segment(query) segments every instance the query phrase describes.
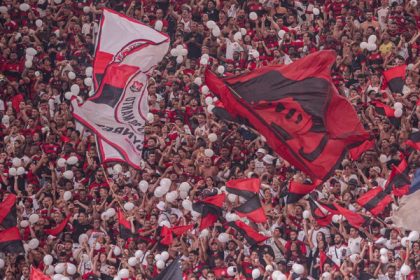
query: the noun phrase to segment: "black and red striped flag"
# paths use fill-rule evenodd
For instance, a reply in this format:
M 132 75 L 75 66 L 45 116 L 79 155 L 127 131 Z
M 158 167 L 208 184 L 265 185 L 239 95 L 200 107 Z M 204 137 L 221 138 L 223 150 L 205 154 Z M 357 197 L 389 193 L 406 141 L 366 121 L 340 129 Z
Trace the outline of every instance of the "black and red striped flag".
M 385 186 L 385 192 L 389 194 L 392 192 L 395 196 L 400 197 L 408 193 L 411 182 L 409 176 L 408 177 L 409 172 L 409 168 L 405 158 L 402 157 L 400 162 L 398 166 L 393 165 L 392 168 L 389 178 Z
M 249 199 L 254 196 L 254 195 L 259 193 L 260 189 L 260 185 L 261 183 L 259 179 L 257 178 L 247 178 L 245 179 L 240 179 L 230 180 L 226 182 L 226 190 L 230 193 Z
M 292 204 L 297 202 L 301 199 L 307 194 L 311 192 L 322 182 L 318 180 L 313 184 L 300 183 L 292 179 L 289 183 L 289 187 L 286 200 L 286 204 Z
M 119 209 L 117 214 L 119 227 L 119 231 L 121 238 L 125 239 L 133 237 L 133 234 L 131 228 L 131 223 L 125 217 L 124 212 Z
M 56 227 L 49 229 L 45 229 L 44 232 L 49 235 L 57 236 L 58 235 L 64 230 L 68 223 L 70 219 L 70 216 L 67 216 L 60 224 L 56 225 Z
M 358 213 L 352 212 L 352 211 L 348 209 L 343 207 L 336 203 L 333 203 L 333 204 L 339 213 L 344 216 L 350 225 L 356 228 L 367 226 L 370 221 L 370 218 L 364 215 Z
M 192 206 L 193 210 L 201 214 L 200 231 L 213 225 L 222 214 L 222 207 L 226 197 L 226 193 L 222 193 L 217 195 L 208 197 L 200 201 L 195 202 Z
M 239 220 L 236 221 L 227 223 L 227 227 L 228 226 L 236 230 L 241 233 L 241 234 L 250 245 L 252 246 L 256 244 L 264 241 L 270 238 L 266 236 L 259 233 L 253 228 L 250 226 Z
M 335 53 L 331 51 L 321 51 L 309 55 L 288 65 L 276 65 L 259 68 L 246 74 L 220 79 L 208 70 L 205 77 L 207 85 L 213 93 L 217 95 L 228 112 L 235 118 L 247 119 L 252 126 L 267 139 L 267 142 L 274 151 L 287 161 L 313 178 L 324 180 L 328 178 L 342 160 L 348 149 L 358 146 L 368 139 L 368 134 L 361 124 L 353 107 L 344 97 L 340 96 L 331 79 L 330 70 L 331 66 L 335 61 Z
M 239 217 L 246 217 L 256 223 L 265 223 L 267 220 L 264 209 L 263 210 L 262 205 L 260 199 L 259 194 L 254 194 L 254 196 L 250 198 L 245 202 L 239 206 L 233 209 L 235 210 Z
M 409 136 L 409 137 L 405 143 L 409 146 L 417 150 L 420 150 L 420 131 L 416 131 L 418 132 L 412 132 Z
M 0 252 L 21 253 L 25 252 L 23 245 L 20 234 L 19 229 L 16 227 L 12 227 L 0 232 Z
M 400 118 L 396 118 L 395 115 L 395 109 L 379 101 L 375 100 L 370 102 L 374 107 L 375 111 L 379 114 L 383 116 L 386 116 L 390 122 L 390 123 L 396 127 L 399 127 L 401 122 Z
M 326 254 L 324 251 L 320 250 L 319 254 L 320 262 L 320 271 L 323 272 L 325 263 L 326 264 L 329 264 L 331 268 L 336 268 L 334 269 L 339 270 L 339 268 L 335 262 L 328 256 Z
M 406 69 L 407 65 L 401 65 L 389 69 L 383 72 L 384 79 L 390 90 L 394 93 L 402 93 L 403 88 L 404 86 L 406 74 Z
M 359 198 L 357 199 L 357 203 L 364 208 L 376 216 L 382 212 L 393 200 L 392 197 L 385 192 L 383 190 L 380 186 L 370 190 L 363 195 Z
M 328 226 L 332 221 L 332 217 L 333 215 L 338 213 L 338 212 L 334 205 L 315 201 L 314 199 L 310 197 L 309 202 L 312 216 L 320 226 Z
M 16 195 L 9 193 L 11 194 L 8 194 L 5 200 L 0 203 L 0 225 L 4 228 L 8 228 L 13 227 L 17 225 L 16 201 Z

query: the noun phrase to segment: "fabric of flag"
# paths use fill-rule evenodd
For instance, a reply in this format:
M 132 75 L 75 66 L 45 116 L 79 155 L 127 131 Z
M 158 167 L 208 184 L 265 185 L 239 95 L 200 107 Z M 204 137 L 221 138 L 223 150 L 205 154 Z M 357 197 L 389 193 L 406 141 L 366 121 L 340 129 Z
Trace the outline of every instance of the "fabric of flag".
M 420 150 L 420 131 L 416 131 L 418 132 L 412 132 L 409 137 L 407 141 L 406 142 L 407 145 L 417 150 Z
M 259 233 L 253 228 L 245 223 L 239 220 L 236 221 L 227 223 L 227 227 L 228 226 L 234 229 L 240 233 L 245 239 L 248 243 L 248 244 L 252 246 L 256 244 L 264 241 L 270 238 L 266 236 Z
M 125 217 L 124 212 L 119 209 L 117 214 L 119 227 L 120 234 L 121 238 L 125 239 L 133 237 L 133 234 L 131 230 L 131 223 Z
M 245 217 L 255 222 L 256 223 L 265 223 L 267 220 L 264 209 L 263 210 L 262 205 L 260 199 L 259 194 L 254 194 L 254 196 L 250 198 L 242 204 L 234 209 L 238 216 L 243 217 Z
M 191 225 L 179 226 L 177 226 L 169 228 L 165 226 L 162 227 L 160 233 L 161 238 L 160 243 L 164 245 L 169 246 L 173 241 L 174 235 L 176 236 L 180 236 L 193 228 L 193 227 L 192 223 Z
M 338 213 L 338 212 L 334 205 L 330 204 L 323 203 L 315 201 L 313 198 L 309 198 L 309 201 L 311 213 L 312 216 L 320 226 L 327 226 L 332 223 L 332 217 L 333 215 Z
M 21 238 L 18 227 L 13 227 L 6 229 L 7 230 L 0 231 L 0 252 L 5 252 L 16 253 L 16 254 L 25 252 Z
M 416 192 L 402 197 L 399 202 L 399 206 L 397 210 L 393 211 L 392 219 L 393 223 L 396 227 L 411 231 L 415 230 L 420 232 L 420 226 L 418 213 L 420 213 L 420 191 L 416 191 Z
M 286 200 L 286 204 L 292 204 L 297 202 L 301 199 L 307 194 L 313 191 L 321 182 L 322 181 L 319 181 L 313 184 L 310 184 L 300 183 L 296 181 L 292 180 L 289 183 L 289 187 Z
M 407 65 L 401 65 L 389 69 L 383 72 L 384 80 L 385 78 L 386 83 L 391 91 L 394 93 L 402 93 L 403 88 L 404 86 L 406 74 L 406 69 Z
M 325 264 L 329 264 L 331 268 L 336 268 L 336 270 L 339 270 L 339 268 L 335 262 L 328 256 L 326 254 L 324 251 L 320 250 L 319 254 L 320 262 L 320 269 L 321 273 L 324 272 L 324 266 Z
M 215 74 L 207 70 L 205 75 L 206 83 L 210 90 L 219 97 L 225 108 L 232 116 L 248 120 L 251 126 L 264 136 L 271 148 L 283 158 L 313 178 L 327 179 L 342 160 L 348 149 L 358 146 L 368 138 L 368 134 L 360 122 L 352 105 L 343 97 L 339 95 L 331 80 L 330 69 L 335 60 L 335 54 L 331 51 L 321 51 L 309 55 L 288 65 L 263 67 L 246 74 L 221 79 Z
M 95 88 L 95 94 L 82 104 L 78 104 L 76 97 L 72 99 L 73 114 L 76 119 L 95 133 L 102 162 L 126 162 L 136 168 L 140 168 L 139 164 L 144 143 L 144 128 L 148 112 L 147 93 L 148 74 L 162 59 L 169 49 L 169 40 L 168 36 L 124 15 L 108 9 L 104 9 L 101 21 L 98 43 L 96 48 L 93 71 L 93 77 Z
M 200 201 L 195 202 L 192 206 L 193 210 L 201 214 L 200 231 L 211 226 L 217 221 L 218 217 L 222 216 L 222 207 L 226 197 L 225 193 L 224 193 L 208 197 Z
M 96 89 L 100 84 L 101 82 L 107 67 L 117 53 L 122 49 L 131 44 L 136 40 L 142 40 L 156 44 L 167 40 L 168 36 L 148 26 L 141 22 L 127 16 L 106 8 L 104 8 L 100 23 L 99 35 L 95 51 L 93 67 L 93 79 Z M 155 65 L 161 61 L 153 56 L 147 59 L 155 60 L 149 64 Z
M 43 273 L 42 271 L 32 266 L 31 265 L 30 271 L 30 275 L 29 280 L 51 280 L 51 278 Z
M 383 190 L 380 186 L 370 190 L 357 199 L 357 203 L 364 208 L 376 216 L 380 214 L 393 200 L 392 197 L 385 192 Z
M 70 216 L 67 216 L 61 223 L 57 225 L 53 228 L 49 229 L 45 229 L 44 232 L 48 235 L 56 236 L 60 234 L 64 230 L 68 223 L 70 219 Z
M 163 270 L 161 271 L 159 275 L 152 279 L 153 280 L 183 280 L 182 266 L 181 265 L 180 257 L 177 257 L 176 259 L 172 261 L 172 263 Z
M 367 140 L 361 144 L 361 145 L 351 149 L 349 151 L 350 158 L 355 161 L 356 160 L 358 160 L 361 155 L 365 152 L 374 148 L 375 146 L 375 142 L 372 138 L 372 140 Z
M 386 116 L 390 122 L 390 123 L 396 127 L 399 127 L 401 123 L 401 122 L 400 118 L 396 118 L 395 115 L 395 109 L 379 101 L 375 101 L 377 100 L 369 102 L 374 106 L 375 111 L 380 115 L 385 116 Z
M 420 190 L 420 168 L 419 168 L 417 169 L 416 169 L 411 185 L 409 189 L 409 194 L 411 194 L 419 190 Z
M 402 158 L 400 164 L 397 166 L 393 165 L 392 170 L 385 186 L 385 192 L 389 194 L 392 192 L 395 196 L 400 197 L 408 193 L 409 191 L 410 186 L 411 182 L 408 176 L 409 172 L 409 168 L 405 158 Z
M 343 207 L 336 203 L 333 203 L 333 204 L 339 213 L 344 216 L 350 225 L 356 228 L 367 226 L 370 221 L 370 218 L 366 216 L 353 212 L 352 211 L 348 209 Z
M 256 178 L 247 178 L 245 179 L 238 179 L 230 180 L 226 182 L 226 191 L 233 194 L 249 199 L 259 193 L 261 184 L 260 179 Z
M 8 228 L 13 227 L 17 225 L 16 201 L 16 195 L 12 194 L 8 194 L 8 195 L 4 201 L 0 203 L 0 225 L 4 228 Z

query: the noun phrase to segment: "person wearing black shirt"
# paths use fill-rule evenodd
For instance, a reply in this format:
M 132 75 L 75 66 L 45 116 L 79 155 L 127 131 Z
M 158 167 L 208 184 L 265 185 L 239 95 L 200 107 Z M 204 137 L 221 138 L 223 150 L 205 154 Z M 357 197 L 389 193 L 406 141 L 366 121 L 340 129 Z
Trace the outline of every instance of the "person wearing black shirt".
M 78 240 L 80 235 L 87 232 L 92 229 L 92 227 L 87 219 L 86 214 L 83 212 L 81 212 L 76 220 L 73 221 L 73 232 L 72 237 L 73 241 L 78 243 L 79 242 Z
M 197 23 L 195 22 L 191 22 L 190 28 L 191 32 L 185 34 L 184 36 L 184 40 L 187 45 L 188 51 L 188 55 L 186 56 L 190 59 L 197 59 L 202 56 L 201 55 L 201 51 L 202 45 L 204 38 L 203 34 L 202 34 L 198 32 Z

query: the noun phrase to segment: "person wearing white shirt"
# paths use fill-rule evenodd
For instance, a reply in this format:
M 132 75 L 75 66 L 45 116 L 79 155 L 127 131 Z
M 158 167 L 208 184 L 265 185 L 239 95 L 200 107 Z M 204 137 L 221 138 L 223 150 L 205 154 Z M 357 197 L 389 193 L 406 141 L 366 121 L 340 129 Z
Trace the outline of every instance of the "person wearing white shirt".
M 363 239 L 359 234 L 358 230 L 357 229 L 352 227 L 351 229 L 350 227 L 350 234 L 348 240 L 348 246 L 350 250 L 351 254 L 360 254 L 361 250 L 361 243 Z
M 329 247 L 328 252 L 327 254 L 336 265 L 340 267 L 343 261 L 346 257 L 350 256 L 350 251 L 348 247 L 343 243 L 343 237 L 339 234 L 335 234 L 334 239 L 334 245 Z

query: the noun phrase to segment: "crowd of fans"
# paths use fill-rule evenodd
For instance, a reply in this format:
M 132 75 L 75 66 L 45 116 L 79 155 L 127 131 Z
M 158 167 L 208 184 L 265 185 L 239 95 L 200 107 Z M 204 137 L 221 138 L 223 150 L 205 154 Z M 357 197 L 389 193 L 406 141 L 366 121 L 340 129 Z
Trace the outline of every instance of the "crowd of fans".
M 0 4 L 0 87 L 1 141 L 0 150 L 0 202 L 12 193 L 17 195 L 18 226 L 25 246 L 25 254 L 0 252 L 0 279 L 28 279 L 31 265 L 56 279 L 152 279 L 172 260 L 180 254 L 184 279 L 282 279 L 281 273 L 290 279 L 420 279 L 420 241 L 406 242 L 409 231 L 394 227 L 389 218 L 398 203 L 398 198 L 365 228 L 353 228 L 343 219 L 324 227 L 303 213 L 310 209 L 306 198 L 293 205 L 285 205 L 288 182 L 291 178 L 304 181 L 306 176 L 278 157 L 254 130 L 216 118 L 207 108 L 213 104 L 211 92 L 203 94 L 200 81 L 207 67 L 226 76 L 243 73 L 266 65 L 287 64 L 317 50 L 334 49 L 338 58 L 332 70 L 333 79 L 340 93 L 353 104 L 363 124 L 375 139 L 375 146 L 355 162 L 346 157 L 331 178 L 315 190 L 317 200 L 327 202 L 340 202 L 352 211 L 367 212 L 354 201 L 373 186 L 384 186 L 393 164 L 405 156 L 413 172 L 419 163 L 419 153 L 405 145 L 409 133 L 417 130 L 420 110 L 416 105 L 418 97 L 419 34 L 420 14 L 417 1 L 389 0 L 248 0 L 137 0 L 2 0 Z M 127 165 L 101 164 L 93 134 L 74 122 L 66 94 L 75 83 L 80 87 L 79 98 L 86 99 L 91 93 L 90 83 L 86 82 L 86 69 L 92 65 L 102 6 L 114 9 L 170 35 L 172 48 L 181 45 L 189 51 L 182 59 L 168 54 L 154 72 L 149 85 L 149 108 L 154 117 L 145 128 L 146 142 L 141 171 Z M 214 226 L 202 232 L 196 227 L 174 240 L 169 247 L 160 245 L 160 227 L 197 224 L 201 219 L 185 208 L 184 199 L 195 201 L 221 192 L 227 180 L 257 176 L 262 182 L 260 198 L 269 222 L 258 225 L 245 221 L 270 239 L 250 247 L 239 233 L 230 230 L 228 241 L 219 238 L 226 214 L 239 203 L 238 199 L 226 199 L 223 215 Z M 403 93 L 393 93 L 383 86 L 382 71 L 403 63 L 409 65 Z M 400 126 L 391 125 L 388 118 L 377 113 L 369 103 L 373 98 L 391 106 L 398 101 L 404 105 Z M 187 182 L 190 186 L 187 199 L 178 192 L 176 200 L 155 197 L 154 191 L 163 177 L 171 180 L 170 191 L 178 191 L 180 183 Z M 119 209 L 134 226 L 135 238 L 121 239 L 116 213 Z M 67 216 L 71 217 L 63 232 L 56 236 L 46 234 L 45 230 L 57 226 Z M 333 262 L 320 267 L 320 254 L 323 250 Z M 295 262 L 304 266 L 304 272 L 294 269 Z M 367 41 L 372 34 L 377 40 Z

